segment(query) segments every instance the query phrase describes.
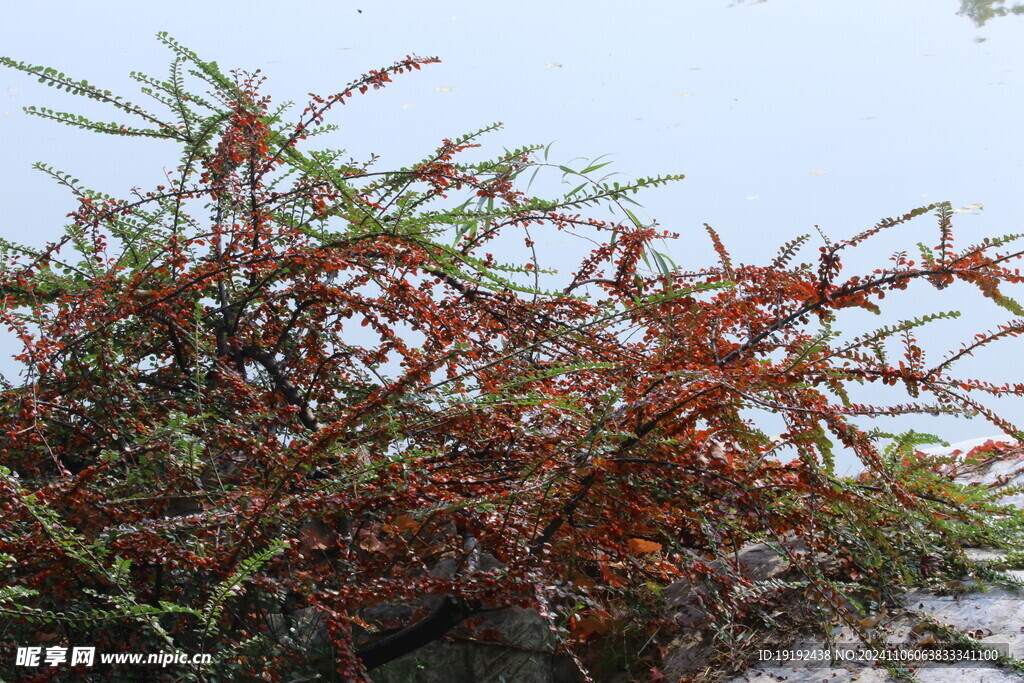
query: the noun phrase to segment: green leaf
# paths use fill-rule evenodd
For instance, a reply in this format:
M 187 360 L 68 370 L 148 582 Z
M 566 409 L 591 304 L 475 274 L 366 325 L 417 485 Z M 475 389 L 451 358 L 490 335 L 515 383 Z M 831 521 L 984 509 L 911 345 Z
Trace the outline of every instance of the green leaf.
M 554 143 L 556 141 L 553 141 L 547 145 L 544 149 L 544 153 L 543 155 L 545 162 L 548 160 L 549 152 L 551 147 Z
M 640 220 L 632 211 L 623 207 L 623 210 L 637 228 L 643 228 L 644 224 Z
M 570 197 L 576 194 L 585 187 L 586 187 L 587 183 L 583 183 L 578 186 L 572 190 L 565 194 L 566 197 Z
M 586 168 L 579 172 L 581 174 L 586 174 L 607 166 L 613 163 L 610 161 L 599 164 L 592 165 Z

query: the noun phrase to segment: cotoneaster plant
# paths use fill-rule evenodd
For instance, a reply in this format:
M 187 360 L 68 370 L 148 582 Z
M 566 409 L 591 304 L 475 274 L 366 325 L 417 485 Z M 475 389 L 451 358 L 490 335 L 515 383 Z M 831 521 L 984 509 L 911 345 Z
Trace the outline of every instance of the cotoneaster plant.
M 477 614 L 506 606 L 531 606 L 546 617 L 561 649 L 586 669 L 587 646 L 626 632 L 637 637 L 637 651 L 677 629 L 662 608 L 661 588 L 685 579 L 703 587 L 705 622 L 733 643 L 771 617 L 771 602 L 796 590 L 821 616 L 858 624 L 856 596 L 876 596 L 930 572 L 967 536 L 1007 544 L 1016 526 L 986 527 L 990 516 L 1013 517 L 986 496 L 901 461 L 918 442 L 863 430 L 858 416 L 928 412 L 980 413 L 1009 434 L 1021 432 L 977 397 L 1024 394 L 1021 383 L 995 385 L 953 375 L 957 359 L 1022 331 L 1019 317 L 928 362 L 917 340 L 919 329 L 945 312 L 846 336 L 835 332 L 847 308 L 877 310 L 885 296 L 921 284 L 968 283 L 1018 316 L 1022 311 L 1003 290 L 1021 281 L 1012 235 L 955 248 L 949 205 L 933 204 L 881 222 L 851 239 L 824 243 L 808 263 L 796 263 L 807 236 L 790 241 L 766 266 L 735 264 L 711 228 L 719 264 L 684 273 L 653 246 L 668 235 L 630 210 L 634 193 L 681 179 L 675 175 L 618 183 L 596 176 L 605 163 L 558 167 L 538 145 L 503 151 L 487 161 L 464 161 L 493 127 L 441 142 L 430 156 L 393 171 L 308 145 L 358 96 L 438 60 L 413 56 L 362 76 L 331 96 L 314 96 L 296 117 L 270 103 L 258 74 L 225 72 L 161 33 L 174 58 L 165 80 L 134 73 L 145 95 L 167 109 L 160 115 L 54 69 L 1 60 L 51 86 L 110 105 L 130 123 L 107 123 L 38 107 L 27 112 L 101 134 L 168 139 L 180 147 L 180 161 L 161 186 L 120 199 L 91 191 L 69 174 L 37 165 L 77 199 L 62 239 L 42 247 L 1 242 L 0 320 L 22 343 L 20 375 L 0 388 L 0 555 L 3 667 L 14 661 L 14 645 L 87 644 L 108 652 L 210 652 L 213 665 L 173 667 L 154 675 L 199 680 L 290 680 L 315 675 L 366 681 L 371 670 L 442 637 Z M 844 256 L 862 243 L 924 214 L 938 219 L 936 244 L 854 276 L 841 274 Z M 731 559 L 738 546 L 767 540 L 799 570 L 797 582 L 752 584 Z M 593 242 L 578 263 L 552 270 L 536 240 L 558 231 Z M 866 383 L 903 386 L 915 402 L 867 406 L 849 400 L 847 386 Z M 564 197 L 530 197 L 522 179 L 551 168 L 577 181 Z M 868 471 L 858 482 L 836 477 L 831 459 L 836 442 L 855 452 Z M 783 417 L 786 431 L 770 439 L 749 416 L 760 409 Z M 76 680 L 79 670 L 65 664 L 33 672 L 42 678 Z M 412 619 L 389 622 L 381 605 L 410 605 Z M 645 665 L 655 677 L 660 663 L 649 647 Z M 117 680 L 135 673 L 115 667 L 105 673 Z M 589 215 L 610 207 L 611 220 Z

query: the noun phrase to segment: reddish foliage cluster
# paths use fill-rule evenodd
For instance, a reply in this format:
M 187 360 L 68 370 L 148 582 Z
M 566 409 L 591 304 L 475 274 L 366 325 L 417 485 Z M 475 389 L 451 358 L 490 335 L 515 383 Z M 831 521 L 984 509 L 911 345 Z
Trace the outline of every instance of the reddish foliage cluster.
M 794 241 L 768 266 L 735 265 L 712 230 L 721 265 L 696 272 L 645 273 L 641 265 L 663 233 L 650 226 L 586 219 L 574 211 L 590 203 L 618 204 L 635 188 L 591 182 L 592 191 L 548 202 L 516 190 L 517 175 L 540 164 L 529 147 L 477 165 L 457 161 L 476 136 L 444 141 L 433 156 L 402 171 L 374 172 L 334 153 L 297 150 L 333 105 L 432 60 L 413 58 L 369 74 L 330 98 L 314 97 L 294 127 L 280 126 L 254 75 L 227 78 L 171 41 L 180 61 L 193 61 L 217 92 L 214 102 L 185 98 L 172 71 L 168 98 L 203 109 L 157 129 L 183 143 L 186 153 L 170 185 L 123 202 L 83 192 L 64 239 L 41 250 L 5 248 L 0 317 L 24 342 L 22 383 L 3 387 L 1 552 L 17 560 L 1 572 L 6 584 L 39 591 L 8 611 L 20 634 L 94 644 L 109 651 L 145 651 L 154 645 L 235 653 L 224 670 L 276 679 L 321 664 L 350 678 L 436 637 L 480 609 L 508 605 L 538 606 L 569 645 L 602 636 L 614 623 L 660 624 L 658 587 L 682 579 L 724 583 L 712 615 L 752 613 L 761 602 L 730 599 L 730 590 L 750 583 L 736 572 L 720 578 L 709 563 L 752 538 L 799 541 L 840 554 L 848 576 L 876 576 L 886 568 L 841 530 L 879 509 L 862 487 L 839 487 L 829 465 L 831 438 L 854 450 L 873 471 L 877 485 L 912 509 L 937 493 L 898 476 L 855 417 L 932 410 L 983 410 L 998 426 L 1013 429 L 970 397 L 971 392 L 1021 395 L 1024 387 L 959 380 L 947 373 L 957 357 L 1022 329 L 1019 320 L 973 341 L 937 365 L 926 365 L 913 335 L 917 320 L 841 343 L 812 326 L 849 307 L 865 308 L 916 280 L 973 283 L 988 297 L 1005 300 L 999 286 L 1022 281 L 999 240 L 953 251 L 948 206 L 925 207 L 820 250 L 817 267 L 790 264 L 803 240 Z M 875 234 L 937 209 L 942 237 L 921 266 L 903 258 L 888 268 L 841 279 L 842 253 Z M 498 259 L 510 235 L 532 249 L 531 230 L 586 231 L 599 242 L 563 288 L 540 289 L 540 265 Z M 850 382 L 894 384 L 934 396 L 939 405 L 860 406 L 845 399 Z M 307 607 L 322 615 L 330 643 L 325 664 L 309 660 L 313 646 L 280 628 Z M 391 603 L 420 605 L 418 625 L 375 621 L 373 607 Z M 750 421 L 751 408 L 784 416 L 786 432 L 770 440 Z M 839 609 L 836 590 L 809 568 L 813 598 Z M 880 350 L 890 337 L 902 337 L 904 357 L 894 363 Z M 457 191 L 471 197 L 459 208 L 427 208 Z M 40 614 L 70 615 L 40 626 Z M 265 638 L 260 649 L 243 646 L 256 635 Z

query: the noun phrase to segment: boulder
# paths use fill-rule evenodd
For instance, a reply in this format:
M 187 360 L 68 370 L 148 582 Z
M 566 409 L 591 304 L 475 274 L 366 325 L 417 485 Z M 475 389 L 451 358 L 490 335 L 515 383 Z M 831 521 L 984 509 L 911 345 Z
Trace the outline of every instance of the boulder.
M 701 584 L 693 584 L 688 581 L 678 581 L 664 589 L 665 607 L 672 619 L 679 628 L 679 632 L 668 645 L 662 665 L 662 672 L 671 681 L 684 680 L 690 673 L 706 668 L 715 654 L 712 639 L 713 635 L 707 624 L 704 612 L 699 605 L 700 599 L 708 596 L 708 586 Z M 770 545 L 762 543 L 745 546 L 737 552 L 729 564 L 733 564 L 740 574 L 751 581 L 762 581 L 782 578 L 789 571 L 789 561 Z M 708 565 L 715 574 L 724 575 L 730 568 L 724 559 L 709 561 Z M 790 538 L 793 547 L 798 550 L 806 548 L 798 539 Z
M 555 683 L 563 678 L 561 663 L 554 658 L 555 641 L 547 623 L 535 610 L 523 608 L 508 608 L 481 615 L 454 629 L 451 641 L 433 643 L 373 671 L 372 678 L 377 683 L 498 683 L 520 681 L 534 683 Z

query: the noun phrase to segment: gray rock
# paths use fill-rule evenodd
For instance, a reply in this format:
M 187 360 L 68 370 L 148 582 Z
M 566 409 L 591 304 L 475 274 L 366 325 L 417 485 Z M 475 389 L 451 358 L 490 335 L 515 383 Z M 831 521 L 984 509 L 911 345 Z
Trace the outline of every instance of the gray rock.
M 547 623 L 536 611 L 524 608 L 508 608 L 480 615 L 469 627 L 460 627 L 455 631 L 454 642 L 435 642 L 373 671 L 371 676 L 376 683 L 507 683 L 518 682 L 555 683 L 564 677 L 557 672 L 562 668 L 554 656 L 555 642 Z M 501 634 L 498 640 L 484 641 L 478 638 L 494 633 Z
M 670 681 L 684 680 L 687 675 L 707 666 L 715 652 L 712 644 L 706 616 L 700 605 L 701 599 L 708 597 L 709 589 L 706 585 L 692 584 L 688 581 L 678 581 L 666 588 L 663 593 L 667 611 L 680 628 L 680 633 L 667 645 L 667 651 L 661 669 Z M 730 561 L 720 559 L 709 562 L 709 566 L 717 575 L 724 575 L 734 565 L 741 575 L 753 581 L 761 581 L 779 578 L 785 574 L 789 567 L 789 562 L 768 544 L 760 543 L 741 548 Z M 799 542 L 793 541 L 797 548 L 804 547 Z
M 503 683 L 507 682 L 552 683 L 569 680 L 564 664 L 555 654 L 556 642 L 547 622 L 537 611 L 525 608 L 506 608 L 482 613 L 468 619 L 450 631 L 445 640 L 432 643 L 371 672 L 372 679 L 377 683 Z M 382 604 L 363 611 L 368 621 L 388 619 L 411 623 L 418 608 L 432 607 L 439 596 L 419 601 L 416 606 L 407 604 Z M 430 571 L 430 576 L 451 578 L 461 570 L 454 558 L 441 558 Z M 489 553 L 480 553 L 476 569 L 480 571 L 500 571 L 505 567 Z

